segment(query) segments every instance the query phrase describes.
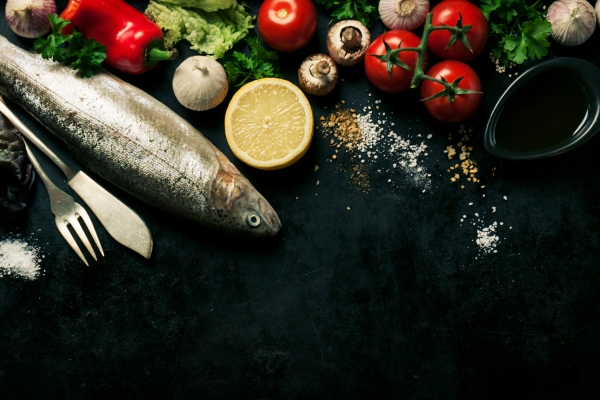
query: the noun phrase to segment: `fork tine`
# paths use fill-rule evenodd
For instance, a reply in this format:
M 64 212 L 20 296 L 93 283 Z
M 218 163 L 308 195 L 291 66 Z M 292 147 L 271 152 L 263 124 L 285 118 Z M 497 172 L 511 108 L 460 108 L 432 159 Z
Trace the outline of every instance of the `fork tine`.
M 69 223 L 93 258 L 93 259 L 97 261 L 97 257 L 93 248 L 90 242 L 81 226 L 78 219 L 78 216 L 75 212 L 75 214 L 67 216 Z
M 95 243 L 102 256 L 104 256 L 103 248 L 102 247 L 100 241 L 94 228 L 93 223 L 86 210 L 79 204 L 75 203 L 78 215 L 79 215 L 86 225 L 89 232 L 94 240 Z
M 56 224 L 61 234 L 70 246 L 76 253 L 85 264 L 86 266 L 90 266 L 89 265 L 83 254 L 79 248 L 76 242 L 68 228 L 65 222 L 64 218 L 60 218 L 56 217 Z

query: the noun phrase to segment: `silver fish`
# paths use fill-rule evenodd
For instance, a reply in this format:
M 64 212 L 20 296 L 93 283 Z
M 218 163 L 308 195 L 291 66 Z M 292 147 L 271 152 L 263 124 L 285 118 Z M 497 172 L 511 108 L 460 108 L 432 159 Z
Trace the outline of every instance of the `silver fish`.
M 260 236 L 274 236 L 282 225 L 279 218 L 268 202 L 220 151 L 194 127 L 165 105 L 145 92 L 109 73 L 104 71 L 90 78 L 80 78 L 72 69 L 30 53 L 12 44 L 0 35 L 0 93 L 23 107 L 55 135 L 63 140 L 84 165 L 116 186 L 153 206 L 190 220 L 227 231 Z

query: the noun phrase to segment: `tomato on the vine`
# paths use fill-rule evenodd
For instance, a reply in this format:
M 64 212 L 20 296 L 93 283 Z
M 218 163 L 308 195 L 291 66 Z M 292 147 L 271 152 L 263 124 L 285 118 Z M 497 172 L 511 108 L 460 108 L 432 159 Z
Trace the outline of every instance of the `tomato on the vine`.
M 446 25 L 454 27 L 462 16 L 462 26 L 471 25 L 471 29 L 466 32 L 465 36 L 471 48 L 471 50 L 458 38 L 448 49 L 447 47 L 453 35 L 447 30 L 436 30 L 430 33 L 427 45 L 428 49 L 439 58 L 445 60 L 456 60 L 466 62 L 472 60 L 483 51 L 487 42 L 489 31 L 489 24 L 480 8 L 469 1 L 461 0 L 445 0 L 438 4 L 431 10 L 432 15 L 432 25 L 437 26 Z
M 420 43 L 420 38 L 413 33 L 405 30 L 390 30 L 377 37 L 370 45 L 367 50 L 364 62 L 366 76 L 371 83 L 382 91 L 390 93 L 398 93 L 403 92 L 409 89 L 414 73 L 398 65 L 393 65 L 391 71 L 391 76 L 387 69 L 387 62 L 380 60 L 376 56 L 386 55 L 386 42 L 392 50 L 409 47 L 411 48 L 418 47 Z M 413 71 L 416 67 L 418 59 L 418 53 L 415 51 L 400 51 L 397 56 L 398 60 L 405 64 Z
M 444 80 L 451 84 L 455 83 L 459 79 L 456 89 L 456 93 L 450 93 L 450 94 L 427 100 L 426 99 L 436 95 L 445 90 L 445 86 L 441 83 L 425 79 L 421 82 L 421 98 L 429 114 L 435 118 L 443 122 L 453 123 L 460 122 L 468 118 L 476 111 L 480 104 L 482 96 L 481 91 L 481 82 L 476 72 L 469 66 L 463 62 L 451 60 L 446 60 L 438 63 L 433 66 L 425 74 L 440 81 Z M 463 91 L 471 91 L 479 93 L 460 93 Z
M 259 34 L 266 44 L 277 51 L 290 52 L 300 49 L 310 42 L 316 32 L 318 15 L 314 3 L 310 0 L 265 0 L 260 7 L 257 18 Z

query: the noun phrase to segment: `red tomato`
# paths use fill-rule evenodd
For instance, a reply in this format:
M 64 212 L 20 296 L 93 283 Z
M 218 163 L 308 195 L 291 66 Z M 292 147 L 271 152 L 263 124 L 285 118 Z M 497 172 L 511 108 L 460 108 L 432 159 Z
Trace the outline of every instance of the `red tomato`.
M 414 74 L 410 71 L 397 65 L 393 65 L 391 77 L 387 69 L 387 63 L 373 56 L 386 54 L 386 49 L 384 41 L 393 49 L 409 47 L 413 48 L 419 46 L 420 42 L 420 38 L 413 33 L 405 30 L 390 30 L 377 37 L 371 44 L 367 50 L 364 62 L 366 75 L 369 81 L 375 86 L 384 92 L 395 93 L 399 93 L 408 90 Z M 418 53 L 414 51 L 404 51 L 399 53 L 399 60 L 404 63 L 413 70 L 417 67 Z
M 455 123 L 463 121 L 474 113 L 479 106 L 482 96 L 480 92 L 476 94 L 456 94 L 452 102 L 445 96 L 429 100 L 423 101 L 426 108 L 430 115 L 443 122 Z M 452 83 L 462 76 L 462 80 L 458 84 L 458 89 L 468 90 L 481 92 L 481 83 L 477 73 L 469 66 L 463 62 L 451 60 L 447 60 L 436 64 L 427 71 L 426 75 L 439 80 L 443 77 L 447 82 Z M 444 85 L 440 83 L 424 79 L 421 84 L 421 100 L 435 95 L 444 90 Z
M 259 9 L 257 20 L 258 20 L 258 30 L 260 35 L 266 44 L 277 51 L 288 52 L 294 51 L 303 47 L 312 39 L 315 34 L 317 26 L 317 12 L 312 0 L 267 0 L 262 3 Z
M 472 51 L 469 50 L 460 39 L 456 40 L 453 45 L 446 49 L 452 35 L 448 30 L 436 30 L 431 33 L 427 45 L 429 50 L 438 57 L 444 60 L 456 60 L 466 62 L 475 58 L 485 47 L 488 38 L 489 30 L 489 25 L 482 11 L 474 4 L 464 0 L 445 0 L 435 6 L 431 11 L 433 15 L 432 20 L 432 25 L 437 26 L 445 25 L 454 26 L 462 15 L 462 26 L 471 25 L 472 27 L 465 35 L 471 47 Z

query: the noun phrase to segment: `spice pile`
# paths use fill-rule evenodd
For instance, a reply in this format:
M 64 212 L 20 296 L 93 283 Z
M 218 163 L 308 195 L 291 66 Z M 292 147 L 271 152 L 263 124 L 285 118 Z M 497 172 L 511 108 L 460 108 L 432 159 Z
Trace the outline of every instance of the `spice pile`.
M 327 117 L 321 117 L 321 126 L 325 137 L 329 139 L 329 143 L 334 150 L 330 161 L 337 160 L 342 151 L 350 156 L 353 166 L 347 169 L 352 173 L 353 181 L 361 190 L 366 191 L 370 190 L 370 180 L 367 175 L 367 169 L 361 166 L 368 165 L 375 165 L 377 173 L 389 174 L 388 182 L 393 185 L 399 183 L 396 174 L 401 173 L 400 179 L 420 189 L 424 192 L 431 188 L 431 175 L 421 163 L 422 158 L 428 156 L 427 151 L 428 147 L 424 142 L 414 143 L 394 131 L 395 123 L 387 121 L 385 112 L 378 113 L 380 100 L 376 100 L 375 107 L 369 105 L 363 107 L 360 112 L 353 108 L 345 108 L 345 101 L 335 106 L 335 111 Z
M 473 151 L 473 147 L 468 144 L 471 139 L 473 128 L 467 129 L 464 125 L 460 124 L 458 134 L 459 138 L 456 144 L 451 144 L 446 147 L 446 153 L 448 157 L 448 160 L 453 161 L 447 171 L 451 174 L 450 180 L 452 183 L 459 182 L 461 189 L 465 188 L 464 181 L 478 183 L 480 180 L 477 175 L 479 171 L 476 163 L 471 157 L 471 152 Z M 453 142 L 453 135 L 449 133 L 448 140 Z M 459 160 L 455 160 L 457 156 Z
M 0 242 L 0 278 L 7 276 L 13 276 L 25 278 L 31 280 L 36 279 L 40 273 L 40 265 L 43 255 L 40 255 L 40 249 L 36 246 L 24 241 L 18 236 L 12 236 Z

